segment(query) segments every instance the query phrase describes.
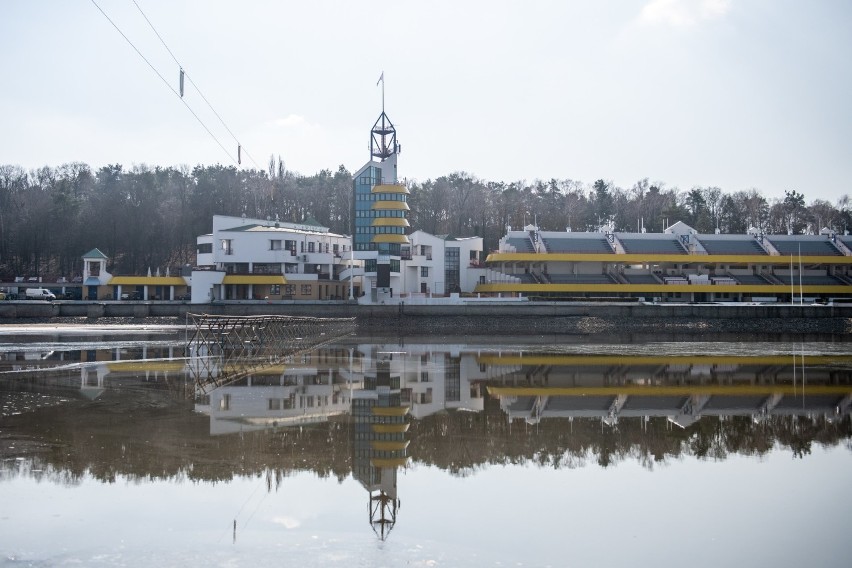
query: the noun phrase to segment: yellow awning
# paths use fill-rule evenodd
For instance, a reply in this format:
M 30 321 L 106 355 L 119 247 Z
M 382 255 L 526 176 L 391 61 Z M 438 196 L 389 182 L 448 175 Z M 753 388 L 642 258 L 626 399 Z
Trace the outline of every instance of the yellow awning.
M 185 286 L 187 285 L 184 279 L 180 277 L 164 276 L 113 276 L 107 285 L 126 285 L 171 286 Z
M 376 201 L 371 207 L 372 210 L 401 210 L 408 211 L 411 209 L 406 202 L 402 201 Z
M 407 219 L 400 217 L 384 217 L 380 218 L 377 218 L 372 221 L 372 226 L 388 226 L 405 227 L 409 227 L 410 225 Z
M 802 386 L 765 384 L 761 385 L 643 385 L 596 387 L 515 387 L 487 386 L 489 395 L 500 397 L 511 396 L 614 396 L 618 395 L 649 396 L 730 395 L 734 396 L 765 395 L 777 394 L 801 396 Z M 805 387 L 805 395 L 836 395 L 840 396 L 852 394 L 852 387 L 833 385 L 815 385 Z
M 401 451 L 406 449 L 409 445 L 409 441 L 404 440 L 402 441 L 372 441 L 370 445 L 373 450 L 382 451 Z
M 713 355 L 662 356 L 652 355 L 555 355 L 481 355 L 476 358 L 477 363 L 500 366 L 596 366 L 611 366 L 615 365 L 636 366 L 691 365 L 736 365 L 781 366 L 790 365 L 791 355 L 765 355 L 761 356 Z M 810 366 L 840 364 L 852 364 L 852 356 L 836 354 L 838 355 L 804 355 L 804 364 Z
M 409 411 L 409 407 L 378 407 L 374 406 L 372 409 L 372 414 L 378 416 L 405 416 Z
M 374 186 L 371 190 L 371 193 L 410 194 L 410 193 L 406 186 L 399 184 L 382 184 Z
M 402 457 L 400 458 L 381 458 L 373 459 L 369 462 L 373 467 L 384 468 L 402 467 L 406 465 L 408 457 Z
M 278 274 L 278 275 L 271 274 L 265 275 L 253 274 L 255 275 L 226 275 L 223 280 L 222 284 L 252 284 L 256 285 L 261 284 L 278 285 L 282 285 L 286 284 L 286 280 L 283 275 Z
M 716 264 L 752 265 L 778 265 L 789 266 L 790 256 L 762 255 L 722 255 L 694 254 L 641 254 L 597 253 L 547 253 L 513 252 L 492 252 L 487 256 L 486 263 L 509 262 L 599 262 L 635 265 L 662 263 L 693 264 L 709 265 Z M 852 256 L 803 256 L 800 260 L 805 264 L 852 264 Z M 795 257 L 796 264 L 799 259 Z
M 410 242 L 406 235 L 394 234 L 380 234 L 375 236 L 370 240 L 375 243 L 388 243 L 409 244 Z
M 372 431 L 376 433 L 403 433 L 407 432 L 409 428 L 409 423 L 394 424 L 372 424 Z
M 126 361 L 116 361 L 108 363 L 107 366 L 110 372 L 135 372 L 154 371 L 161 372 L 165 371 L 178 372 L 183 371 L 187 366 L 185 362 L 171 361 L 140 361 L 128 360 Z

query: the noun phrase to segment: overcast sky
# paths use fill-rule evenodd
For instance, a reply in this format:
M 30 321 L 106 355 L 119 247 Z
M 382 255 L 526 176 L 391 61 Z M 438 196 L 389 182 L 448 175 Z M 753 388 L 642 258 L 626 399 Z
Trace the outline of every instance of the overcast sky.
M 572 179 L 590 183 L 601 177 L 627 189 L 645 176 L 669 187 L 719 186 L 726 192 L 756 188 L 772 199 L 790 189 L 833 202 L 852 191 L 852 2 L 841 0 L 628 0 L 601 2 L 403 1 L 294 1 L 136 0 L 189 76 L 244 147 L 242 167 L 266 166 L 270 155 L 281 156 L 288 169 L 307 175 L 343 165 L 353 172 L 369 158 L 369 130 L 381 110 L 380 73 L 385 72 L 386 111 L 396 126 L 402 144 L 399 175 L 421 181 L 461 170 L 488 181 Z M 29 168 L 81 160 L 95 168 L 111 163 L 161 165 L 234 164 L 237 143 L 187 81 L 184 99 L 226 149 L 210 136 L 171 89 L 178 89 L 179 68 L 131 0 L 94 0 L 170 84 L 165 84 L 90 0 L 0 0 L 0 162 Z

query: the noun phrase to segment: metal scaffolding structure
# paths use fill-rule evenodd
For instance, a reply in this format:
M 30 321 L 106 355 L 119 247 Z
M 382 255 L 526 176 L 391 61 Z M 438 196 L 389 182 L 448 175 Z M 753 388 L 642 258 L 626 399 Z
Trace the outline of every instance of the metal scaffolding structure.
M 271 366 L 285 363 L 298 353 L 329 343 L 355 332 L 355 318 L 323 318 L 280 316 L 223 316 L 204 314 L 187 314 L 188 328 L 193 331 L 187 337 L 186 351 L 189 357 L 191 373 L 198 388 L 205 394 L 209 388 L 215 388 L 260 371 Z

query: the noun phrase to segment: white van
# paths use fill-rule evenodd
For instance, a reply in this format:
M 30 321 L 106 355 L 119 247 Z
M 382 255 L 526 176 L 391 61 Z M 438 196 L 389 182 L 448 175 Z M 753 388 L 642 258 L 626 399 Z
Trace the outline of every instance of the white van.
M 28 299 L 37 300 L 56 300 L 56 296 L 49 290 L 44 288 L 28 288 L 25 293 L 25 297 Z

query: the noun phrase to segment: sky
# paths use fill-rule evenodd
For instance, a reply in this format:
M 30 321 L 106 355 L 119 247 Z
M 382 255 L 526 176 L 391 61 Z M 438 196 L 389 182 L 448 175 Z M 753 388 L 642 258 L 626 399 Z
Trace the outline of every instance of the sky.
M 382 109 L 382 73 L 386 108 L 401 141 L 400 176 L 418 182 L 461 171 L 487 181 L 575 180 L 590 184 L 601 178 L 627 189 L 643 178 L 683 190 L 714 185 L 729 193 L 754 188 L 772 200 L 791 190 L 834 203 L 852 190 L 852 32 L 852 4 L 846 0 L 746 0 L 482 1 L 378 2 L 374 1 L 66 0 L 0 0 L 0 164 L 16 164 L 28 169 L 79 161 L 96 168 L 109 164 L 162 166 L 234 164 L 241 144 L 242 167 L 266 168 L 271 156 L 280 156 L 289 170 L 308 175 L 342 165 L 354 172 L 369 159 L 369 131 Z M 188 75 L 183 99 L 178 95 L 179 63 Z

